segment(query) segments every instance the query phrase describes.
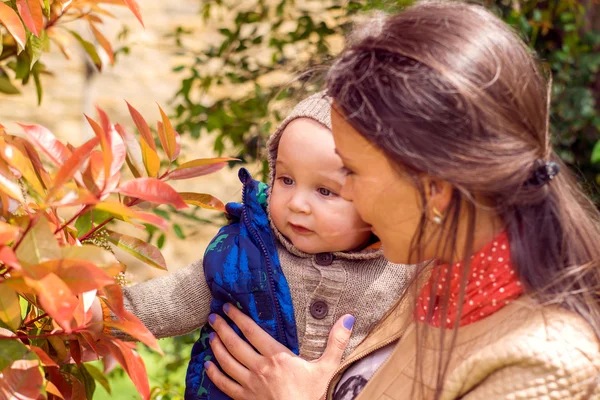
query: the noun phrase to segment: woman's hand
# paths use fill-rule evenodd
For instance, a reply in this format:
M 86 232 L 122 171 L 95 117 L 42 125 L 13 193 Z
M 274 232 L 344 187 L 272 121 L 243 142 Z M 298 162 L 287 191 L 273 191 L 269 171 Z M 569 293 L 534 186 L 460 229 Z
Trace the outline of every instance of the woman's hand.
M 326 350 L 320 359 L 310 362 L 295 355 L 258 326 L 253 320 L 233 306 L 226 304 L 224 310 L 252 345 L 248 344 L 233 331 L 221 317 L 213 314 L 209 317 L 209 322 L 217 334 L 211 334 L 210 345 L 221 367 L 230 377 L 221 372 L 215 364 L 206 361 L 207 373 L 213 383 L 226 394 L 236 400 L 259 399 L 301 399 L 314 400 L 323 398 L 329 381 L 340 364 L 343 353 L 348 344 L 354 319 L 353 315 L 345 315 L 337 321 L 330 333 Z

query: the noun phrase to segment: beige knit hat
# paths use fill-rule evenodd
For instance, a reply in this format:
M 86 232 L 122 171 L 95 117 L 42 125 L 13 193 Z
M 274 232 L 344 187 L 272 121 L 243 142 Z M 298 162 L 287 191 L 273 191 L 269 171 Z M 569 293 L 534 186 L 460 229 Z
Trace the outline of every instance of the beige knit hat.
M 318 122 L 331 130 L 331 104 L 329 98 L 326 96 L 324 90 L 308 97 L 296 105 L 291 112 L 282 122 L 271 136 L 267 143 L 269 170 L 269 186 L 272 187 L 275 175 L 275 165 L 277 157 L 278 148 L 282 134 L 289 123 L 298 118 L 309 118 Z

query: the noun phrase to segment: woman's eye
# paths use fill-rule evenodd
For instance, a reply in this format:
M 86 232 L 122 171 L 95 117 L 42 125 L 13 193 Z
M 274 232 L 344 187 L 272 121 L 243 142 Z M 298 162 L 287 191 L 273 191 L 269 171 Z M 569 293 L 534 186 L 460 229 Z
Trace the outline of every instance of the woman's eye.
M 347 176 L 354 175 L 354 171 L 353 171 L 350 169 L 346 167 L 342 167 L 344 168 L 342 170 L 346 177 Z
M 282 177 L 281 179 L 284 185 L 291 185 L 293 184 L 293 180 L 291 178 L 287 177 Z
M 318 191 L 322 196 L 330 196 L 334 194 L 328 189 L 324 188 L 319 188 Z

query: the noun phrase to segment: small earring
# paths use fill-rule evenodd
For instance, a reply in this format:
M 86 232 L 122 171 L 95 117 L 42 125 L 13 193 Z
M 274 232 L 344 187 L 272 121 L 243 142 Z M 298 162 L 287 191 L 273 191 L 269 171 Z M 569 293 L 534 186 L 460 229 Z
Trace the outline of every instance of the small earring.
M 444 215 L 434 206 L 432 210 L 433 214 L 434 214 L 433 221 L 435 223 L 439 225 L 441 225 L 443 221 L 444 217 Z

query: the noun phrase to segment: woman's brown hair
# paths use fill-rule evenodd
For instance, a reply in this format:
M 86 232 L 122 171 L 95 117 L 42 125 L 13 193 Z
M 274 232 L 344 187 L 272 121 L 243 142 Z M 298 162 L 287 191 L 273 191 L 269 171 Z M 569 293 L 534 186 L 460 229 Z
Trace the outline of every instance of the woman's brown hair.
M 502 219 L 510 242 L 512 261 L 527 291 L 541 303 L 558 305 L 579 314 L 586 319 L 600 339 L 600 216 L 597 209 L 579 188 L 574 177 L 553 151 L 550 139 L 550 80 L 544 73 L 534 54 L 512 30 L 498 18 L 480 6 L 459 3 L 429 2 L 417 4 L 396 15 L 375 21 L 370 32 L 353 41 L 338 58 L 328 73 L 328 91 L 336 107 L 359 133 L 379 148 L 392 162 L 403 170 L 426 174 L 449 182 L 455 188 L 443 227 L 447 241 L 438 244 L 439 254 L 449 249 L 455 253 L 458 215 L 467 211 L 470 229 L 463 255 L 472 255 L 476 209 L 475 198 L 489 199 Z M 530 181 L 538 168 L 552 162 L 560 166 L 560 173 L 548 183 Z M 413 261 L 422 261 L 424 228 L 428 222 L 424 210 L 420 227 L 413 240 Z M 441 352 L 437 374 L 436 398 L 441 394 L 447 362 L 442 359 Z M 470 258 L 466 256 L 463 277 L 463 293 Z M 423 188 L 419 186 L 424 206 L 426 202 Z M 442 316 L 445 321 L 446 303 Z

